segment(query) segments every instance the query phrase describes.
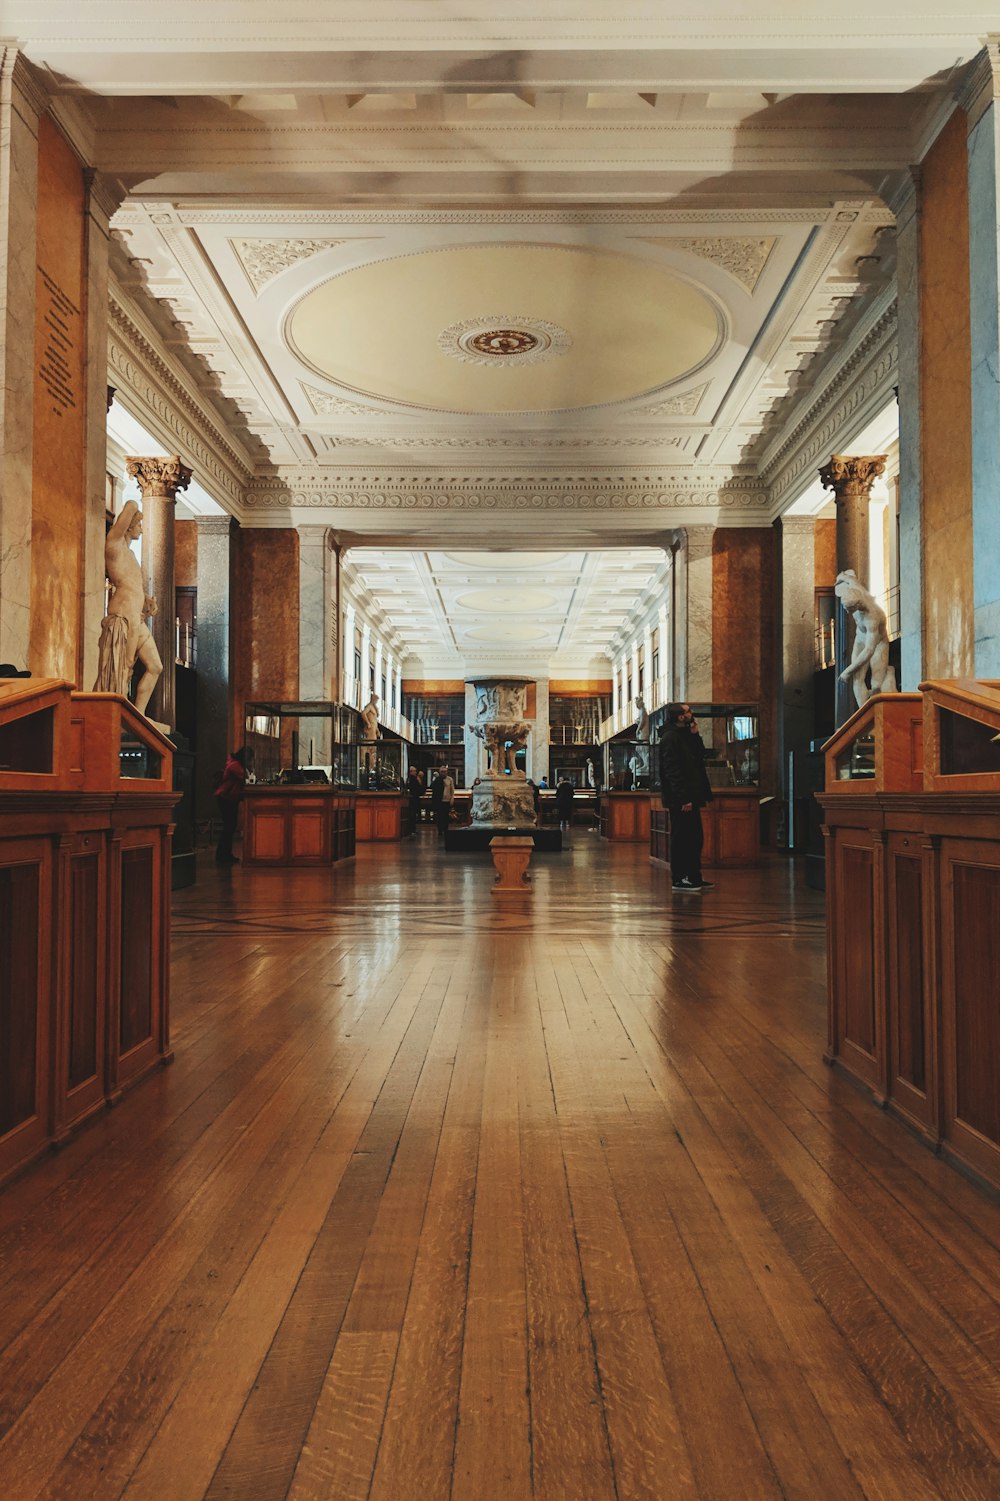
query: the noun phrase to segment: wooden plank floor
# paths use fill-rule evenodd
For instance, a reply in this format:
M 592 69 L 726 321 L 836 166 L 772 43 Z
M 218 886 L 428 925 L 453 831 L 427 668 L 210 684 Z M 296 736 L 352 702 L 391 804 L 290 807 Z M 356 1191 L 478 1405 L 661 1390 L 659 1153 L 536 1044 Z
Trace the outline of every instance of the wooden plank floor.
M 215 871 L 176 899 L 173 979 L 176 1061 L 0 1196 L 0 1494 L 5 1500 L 292 1501 L 758 1501 L 959 1501 L 1000 1497 L 1000 1209 L 820 1062 L 825 1026 L 823 905 L 786 863 L 719 875 L 716 892 L 676 899 L 640 847 L 611 847 L 582 830 L 562 856 L 536 859 L 533 894 L 494 900 L 487 857 L 445 857 L 429 829 L 401 848 L 364 846 L 356 861 L 323 873 Z

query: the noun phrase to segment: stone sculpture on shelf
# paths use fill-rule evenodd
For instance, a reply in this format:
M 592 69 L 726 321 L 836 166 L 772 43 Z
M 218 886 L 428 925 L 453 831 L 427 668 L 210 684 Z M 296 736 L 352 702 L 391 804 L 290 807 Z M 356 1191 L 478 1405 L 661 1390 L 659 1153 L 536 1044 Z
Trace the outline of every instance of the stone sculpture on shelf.
M 362 729 L 362 740 L 368 742 L 377 741 L 380 737 L 380 733 L 378 721 L 378 708 L 379 698 L 373 693 L 369 702 L 361 711 Z
M 889 647 L 886 615 L 867 588 L 860 583 L 854 570 L 849 569 L 837 574 L 834 593 L 854 619 L 856 629 L 851 660 L 839 677 L 842 682 L 851 682 L 858 707 L 864 705 L 872 694 L 897 691 L 895 671 L 889 664 Z
M 649 719 L 642 695 L 638 694 L 635 700 L 636 722 L 634 732 L 635 748 L 629 763 L 635 787 L 640 785 L 640 780 L 649 774 L 649 753 L 648 749 L 649 733 Z
M 128 697 L 135 661 L 139 661 L 145 669 L 135 691 L 135 707 L 143 713 L 164 667 L 145 618 L 157 614 L 156 600 L 145 596 L 141 566 L 128 545 L 142 535 L 142 514 L 136 501 L 128 501 L 107 534 L 105 545 L 105 568 L 112 587 L 107 613 L 102 622 L 99 646 L 98 674 L 94 686 L 94 692 L 113 692 Z

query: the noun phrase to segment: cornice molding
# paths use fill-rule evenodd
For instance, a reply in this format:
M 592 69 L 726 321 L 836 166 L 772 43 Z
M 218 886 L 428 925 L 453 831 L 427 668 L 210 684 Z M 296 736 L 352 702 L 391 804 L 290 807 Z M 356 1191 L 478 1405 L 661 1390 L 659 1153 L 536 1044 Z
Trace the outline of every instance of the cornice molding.
M 208 516 L 195 516 L 195 520 L 199 536 L 220 536 L 227 537 L 231 536 L 236 524 L 233 517 L 226 515 L 222 516 L 210 515 Z
M 973 61 L 961 85 L 955 92 L 956 103 L 966 112 L 969 132 L 973 129 L 986 111 L 997 99 L 1000 92 L 1000 41 L 991 36 L 982 50 Z
M 215 499 L 238 513 L 242 509 L 244 494 L 254 472 L 251 457 L 236 447 L 216 413 L 203 401 L 181 368 L 158 348 L 159 336 L 136 307 L 127 301 L 121 289 L 113 286 L 109 293 L 109 370 L 120 395 L 127 390 L 155 433 L 169 446 L 174 446 L 193 465 L 200 481 Z
M 18 94 L 37 118 L 46 113 L 52 103 L 52 97 L 41 81 L 39 74 L 16 45 L 0 43 L 0 97 L 11 103 L 15 102 Z
M 542 477 L 504 473 L 462 474 L 359 470 L 355 472 L 290 469 L 255 477 L 244 499 L 250 525 L 257 516 L 265 523 L 268 512 L 305 509 L 362 510 L 396 512 L 540 512 L 558 510 L 589 512 L 701 509 L 754 515 L 757 524 L 768 524 L 769 492 L 752 481 L 691 470 L 673 474 L 611 471 Z
M 188 208 L 181 203 L 166 218 L 168 222 L 184 226 L 241 224 L 295 226 L 368 227 L 372 225 L 392 226 L 467 225 L 621 225 L 650 226 L 682 224 L 822 224 L 837 218 L 836 211 L 816 207 L 771 209 L 749 208 L 717 208 L 644 210 L 632 208 L 580 210 L 471 209 L 465 210 L 432 209 L 314 210 L 290 206 L 282 210 L 243 212 L 229 208 Z M 150 216 L 143 207 L 123 208 L 116 219 L 116 227 L 137 227 L 150 221 Z M 869 203 L 856 215 L 862 222 L 875 224 L 892 221 L 890 212 L 882 205 Z
M 769 486 L 775 516 L 786 508 L 811 484 L 820 465 L 828 459 L 831 451 L 851 442 L 881 406 L 898 381 L 897 306 L 895 299 L 887 306 L 881 309 L 807 410 L 765 457 L 760 470 L 761 480 Z

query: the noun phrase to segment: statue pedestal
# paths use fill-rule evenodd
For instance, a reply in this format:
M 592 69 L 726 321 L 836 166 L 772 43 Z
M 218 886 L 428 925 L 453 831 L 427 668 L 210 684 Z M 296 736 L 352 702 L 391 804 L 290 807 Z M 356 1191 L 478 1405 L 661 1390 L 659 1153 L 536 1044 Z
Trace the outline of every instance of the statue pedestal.
M 522 892 L 530 887 L 529 866 L 534 847 L 533 837 L 529 836 L 495 836 L 489 843 L 497 873 L 492 891 L 494 895 L 510 892 Z
M 503 828 L 533 826 L 535 818 L 533 792 L 522 772 L 511 776 L 489 775 L 472 788 L 472 821 L 474 825 L 496 825 Z

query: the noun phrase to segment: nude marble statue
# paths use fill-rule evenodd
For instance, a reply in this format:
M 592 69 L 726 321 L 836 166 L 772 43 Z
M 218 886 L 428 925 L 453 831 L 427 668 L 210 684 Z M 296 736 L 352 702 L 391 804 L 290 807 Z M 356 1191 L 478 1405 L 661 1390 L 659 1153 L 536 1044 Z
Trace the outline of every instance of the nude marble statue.
M 142 535 L 142 514 L 136 501 L 128 501 L 107 534 L 105 546 L 105 566 L 112 588 L 105 617 L 102 622 L 99 646 L 98 673 L 94 692 L 115 692 L 127 697 L 135 663 L 139 661 L 145 670 L 135 690 L 135 707 L 145 714 L 149 700 L 164 667 L 145 618 L 157 614 L 157 601 L 145 595 L 141 568 L 129 544 Z
M 854 619 L 856 629 L 851 660 L 840 676 L 840 681 L 852 683 L 855 699 L 860 708 L 872 694 L 896 691 L 895 670 L 889 666 L 889 647 L 886 615 L 867 588 L 860 583 L 854 570 L 845 570 L 837 575 L 834 592 Z

